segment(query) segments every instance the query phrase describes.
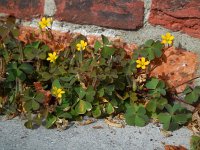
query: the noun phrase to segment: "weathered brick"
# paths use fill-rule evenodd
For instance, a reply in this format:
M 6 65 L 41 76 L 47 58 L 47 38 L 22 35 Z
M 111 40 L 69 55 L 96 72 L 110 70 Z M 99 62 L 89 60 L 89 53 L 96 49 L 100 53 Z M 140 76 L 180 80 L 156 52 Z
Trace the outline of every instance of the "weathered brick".
M 152 71 L 152 76 L 154 76 L 158 77 L 167 82 L 167 84 L 171 87 L 177 87 L 176 90 L 177 92 L 181 92 L 185 89 L 186 85 L 185 83 L 190 80 L 194 78 L 196 75 L 196 71 L 199 64 L 198 59 L 198 55 L 189 51 L 188 51 L 181 49 L 177 49 L 173 47 L 170 48 L 165 50 L 166 61 Z M 177 86 L 180 85 L 181 85 L 182 83 L 183 85 L 181 86 Z
M 15 18 L 30 19 L 43 15 L 44 7 L 44 0 L 14 0 L 0 0 L 0 13 L 5 13 L 17 17 Z
M 154 25 L 161 25 L 169 29 L 176 31 L 182 31 L 194 37 L 196 37 L 200 38 L 200 8 L 200 0 L 153 0 L 152 2 L 151 13 L 149 18 L 149 22 Z
M 55 0 L 56 5 L 57 7 L 57 11 L 55 17 L 59 20 L 63 20 L 69 22 L 81 24 L 90 24 L 102 26 L 107 27 L 123 29 L 136 29 L 142 26 L 143 25 L 144 9 L 144 2 L 141 0 Z

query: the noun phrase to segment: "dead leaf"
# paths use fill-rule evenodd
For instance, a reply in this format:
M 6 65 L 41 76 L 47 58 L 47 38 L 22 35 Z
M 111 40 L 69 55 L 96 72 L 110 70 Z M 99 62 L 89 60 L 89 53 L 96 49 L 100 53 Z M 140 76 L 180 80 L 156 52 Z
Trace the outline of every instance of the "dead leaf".
M 91 128 L 98 129 L 103 129 L 103 127 L 101 126 L 94 126 Z
M 65 130 L 69 124 L 68 120 L 63 119 L 59 119 L 59 117 L 56 122 L 56 125 L 59 130 Z
M 113 120 L 105 119 L 104 122 L 110 126 L 120 128 L 124 128 L 124 125 L 121 123 L 117 123 L 117 122 Z
M 197 111 L 193 114 L 191 123 L 189 124 L 189 128 L 193 130 L 191 131 L 193 131 L 195 135 L 200 135 L 200 110 L 195 110 Z
M 172 132 L 171 131 L 167 131 L 163 129 L 160 129 L 160 131 L 163 135 L 164 137 L 168 137 L 173 136 Z
M 88 119 L 88 120 L 81 122 L 77 123 L 79 124 L 77 125 L 84 126 L 95 122 L 97 120 L 92 119 Z
M 181 146 L 177 146 L 169 145 L 165 145 L 165 150 L 187 150 L 185 147 Z

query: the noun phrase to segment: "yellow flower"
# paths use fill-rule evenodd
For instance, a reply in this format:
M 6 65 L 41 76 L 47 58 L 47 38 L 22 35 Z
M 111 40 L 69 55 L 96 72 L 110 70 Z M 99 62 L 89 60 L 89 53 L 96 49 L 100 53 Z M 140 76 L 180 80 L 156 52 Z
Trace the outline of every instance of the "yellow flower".
M 48 53 L 49 57 L 48 56 L 47 60 L 53 63 L 55 63 L 55 62 L 58 57 L 56 53 L 57 52 L 52 52 L 54 53 Z
M 143 57 L 141 58 L 137 60 L 136 59 L 137 66 L 135 67 L 139 68 L 146 69 L 146 66 L 149 65 L 150 62 L 145 60 L 145 58 Z
M 160 43 L 165 44 L 170 44 L 171 45 L 174 39 L 174 36 L 169 33 L 165 33 L 167 34 L 165 35 L 160 36 L 162 37 L 162 42 Z
M 62 88 L 53 87 L 52 93 L 55 97 L 60 99 L 61 97 L 62 99 L 62 94 L 64 94 L 66 92 L 61 89 Z
M 43 17 L 39 23 L 39 25 L 42 29 L 48 27 L 50 27 L 51 26 L 53 21 L 52 18 L 47 18 Z
M 86 46 L 87 46 L 87 42 L 86 42 L 83 40 L 81 40 L 80 43 L 77 44 L 76 47 L 78 51 L 85 50 Z

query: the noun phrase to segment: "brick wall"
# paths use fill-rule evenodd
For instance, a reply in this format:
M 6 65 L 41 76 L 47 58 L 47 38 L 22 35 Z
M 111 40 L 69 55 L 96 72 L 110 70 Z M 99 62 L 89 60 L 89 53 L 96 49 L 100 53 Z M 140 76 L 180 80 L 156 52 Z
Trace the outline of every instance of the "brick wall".
M 111 28 L 130 30 L 137 30 L 143 27 L 145 11 L 144 0 L 19 0 L 15 1 L 11 0 L 0 0 L 0 13 L 10 14 L 15 16 L 21 19 L 30 20 L 33 18 L 38 18 L 44 15 L 44 14 L 49 15 L 53 15 L 54 19 L 78 24 L 91 24 Z M 200 0 L 152 0 L 150 14 L 148 18 L 148 22 L 154 26 L 159 25 L 174 31 L 180 31 L 194 37 L 200 38 Z M 45 6 L 49 7 L 46 3 L 50 3 L 52 2 L 55 6 L 55 11 L 53 14 L 49 14 L 44 12 Z M 51 11 L 52 8 L 46 8 L 47 11 Z

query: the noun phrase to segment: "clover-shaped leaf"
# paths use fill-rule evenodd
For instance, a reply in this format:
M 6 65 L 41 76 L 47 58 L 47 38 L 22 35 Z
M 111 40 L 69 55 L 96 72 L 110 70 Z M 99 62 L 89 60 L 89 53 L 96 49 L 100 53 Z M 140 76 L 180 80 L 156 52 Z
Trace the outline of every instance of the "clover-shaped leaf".
M 147 114 L 146 116 L 146 111 L 144 107 L 142 106 L 135 105 L 131 105 L 127 107 L 127 110 L 125 116 L 126 123 L 129 125 L 134 125 L 139 126 L 141 127 L 145 125 L 148 121 L 149 120 Z
M 191 117 L 192 116 L 191 113 L 188 112 L 182 107 L 178 104 L 175 104 L 172 106 L 168 104 L 164 107 L 168 110 L 167 111 L 166 113 L 160 113 L 158 116 L 159 121 L 163 124 L 163 128 L 166 130 L 171 130 L 171 131 L 175 130 L 179 128 L 187 122 Z

